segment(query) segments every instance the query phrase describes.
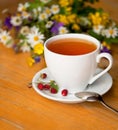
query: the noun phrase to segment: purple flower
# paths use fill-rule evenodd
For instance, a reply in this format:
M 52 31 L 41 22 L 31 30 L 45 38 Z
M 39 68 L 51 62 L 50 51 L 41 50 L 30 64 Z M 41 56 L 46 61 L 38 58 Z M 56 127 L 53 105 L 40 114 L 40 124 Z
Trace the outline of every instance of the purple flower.
M 13 26 L 10 21 L 11 21 L 11 17 L 8 16 L 8 18 L 7 16 L 4 22 L 4 25 L 8 27 L 9 31 Z M 16 31 L 20 31 L 18 30 L 22 27 L 19 26 L 16 26 Z
M 15 53 L 19 53 L 20 51 L 20 49 L 18 45 L 14 43 L 12 47 L 14 49 Z
M 4 25 L 8 27 L 8 29 L 11 29 L 12 27 L 12 25 L 10 21 L 11 21 L 11 17 L 6 17 L 5 22 L 4 20 Z
M 59 28 L 63 26 L 63 23 L 54 21 L 54 23 L 51 29 L 51 32 L 55 35 L 59 34 L 58 33 Z
M 107 53 L 111 53 L 111 49 L 110 51 L 106 46 L 103 46 L 102 50 L 101 48 L 101 53 L 106 52 Z
M 22 26 L 16 26 L 16 31 L 19 31 L 21 27 Z
M 39 56 L 37 56 L 34 58 L 36 63 L 40 62 L 40 60 L 41 60 Z

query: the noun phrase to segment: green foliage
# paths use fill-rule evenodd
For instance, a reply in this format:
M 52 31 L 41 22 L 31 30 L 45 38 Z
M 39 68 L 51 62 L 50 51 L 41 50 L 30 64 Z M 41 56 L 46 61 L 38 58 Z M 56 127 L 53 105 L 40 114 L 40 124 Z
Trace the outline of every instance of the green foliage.
M 35 0 L 35 2 L 29 2 L 30 6 L 28 8 L 30 12 L 32 9 L 36 9 L 41 6 L 42 8 L 45 4 L 39 1 L 40 0 Z
M 102 35 L 98 35 L 98 34 L 91 30 L 89 30 L 88 33 L 89 34 L 101 41 L 103 41 L 103 36 Z
M 105 38 L 104 41 L 105 41 L 109 44 L 116 43 L 114 44 L 118 44 L 118 37 L 114 38 Z
M 49 82 L 51 83 L 50 84 L 51 88 L 55 88 L 58 92 L 59 87 L 58 86 L 54 80 L 53 80 Z

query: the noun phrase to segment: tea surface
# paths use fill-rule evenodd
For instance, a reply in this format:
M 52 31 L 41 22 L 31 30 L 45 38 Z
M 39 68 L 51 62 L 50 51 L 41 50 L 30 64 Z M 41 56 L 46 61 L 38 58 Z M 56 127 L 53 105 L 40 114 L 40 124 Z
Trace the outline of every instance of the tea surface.
M 73 38 L 67 38 L 69 39 L 65 38 L 67 39 L 62 39 L 54 41 L 48 44 L 47 43 L 47 48 L 53 52 L 65 55 L 81 55 L 89 53 L 93 51 L 97 48 L 95 44 L 89 41 L 81 39 Z

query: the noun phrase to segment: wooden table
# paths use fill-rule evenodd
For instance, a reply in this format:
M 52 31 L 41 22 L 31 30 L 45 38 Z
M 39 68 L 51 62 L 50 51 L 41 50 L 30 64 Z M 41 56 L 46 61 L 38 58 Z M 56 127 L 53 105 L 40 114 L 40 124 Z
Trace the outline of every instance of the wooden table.
M 40 63 L 35 65 L 32 67 L 28 67 L 26 60 L 29 54 L 20 53 L 16 55 L 11 49 L 6 48 L 0 43 L 0 130 L 57 130 L 118 130 L 118 115 L 107 109 L 97 102 L 92 103 L 84 102 L 86 103 L 71 104 L 67 104 L 61 103 L 46 99 L 35 92 L 33 88 L 28 88 L 27 85 L 32 79 L 36 72 L 40 70 L 45 67 L 45 62 L 43 58 Z M 118 110 L 118 52 L 118 45 L 113 45 L 112 47 L 113 53 L 112 53 L 114 60 L 113 67 L 109 72 L 113 79 L 113 85 L 109 92 L 106 93 L 103 97 L 106 102 Z M 104 0 L 97 6 L 103 6 L 105 10 L 109 12 L 116 21 L 118 21 L 117 8 L 118 10 L 118 0 Z M 17 1 L 19 0 L 14 1 L 14 6 Z M 6 5 L 10 5 L 7 2 Z M 2 5 L 0 5 L 0 6 L 2 10 Z

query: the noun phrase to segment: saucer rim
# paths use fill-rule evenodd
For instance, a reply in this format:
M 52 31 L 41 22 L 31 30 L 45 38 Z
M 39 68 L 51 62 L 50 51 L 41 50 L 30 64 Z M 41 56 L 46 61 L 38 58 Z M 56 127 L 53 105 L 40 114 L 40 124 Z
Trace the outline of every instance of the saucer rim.
M 36 80 L 38 76 L 39 78 L 39 75 L 43 72 L 47 72 L 49 74 L 48 68 L 46 68 L 48 67 L 44 68 L 37 72 L 34 76 L 32 80 L 32 86 L 35 91 L 40 95 L 43 97 L 51 100 L 60 102 L 65 103 L 79 103 L 83 102 L 83 100 L 77 97 L 73 94 L 68 94 L 68 96 L 63 96 L 59 93 L 55 94 L 51 94 L 49 91 L 41 90 L 38 89 L 36 84 L 34 83 Z M 103 95 L 109 91 L 111 89 L 113 82 L 113 81 L 111 76 L 108 72 L 103 75 L 104 76 L 106 75 L 108 79 L 109 77 L 109 83 L 110 81 L 109 87 L 106 88 L 108 89 L 103 92 L 101 92 L 98 94 Z M 95 83 L 94 82 L 91 86 L 90 84 L 90 87 L 84 91 L 91 91 L 89 90 L 92 85 L 93 87 Z M 96 69 L 101 70 L 103 69 L 99 68 L 95 69 L 98 70 Z M 99 81 L 101 77 L 102 78 L 101 76 L 99 79 Z M 73 99 L 70 99 L 71 98 Z

